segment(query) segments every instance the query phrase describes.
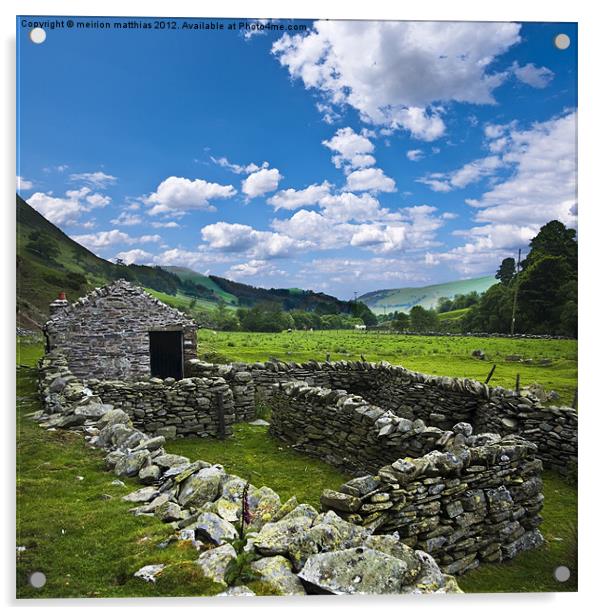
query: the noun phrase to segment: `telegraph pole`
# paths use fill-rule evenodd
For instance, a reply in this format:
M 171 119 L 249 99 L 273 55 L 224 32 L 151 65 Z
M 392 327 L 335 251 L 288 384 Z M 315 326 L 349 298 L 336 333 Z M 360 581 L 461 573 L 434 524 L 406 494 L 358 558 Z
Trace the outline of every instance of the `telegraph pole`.
M 518 258 L 516 268 L 516 277 L 514 295 L 512 312 L 511 325 L 511 329 L 510 334 L 514 336 L 517 302 L 519 282 L 519 277 L 521 257 L 521 249 L 519 248 L 518 254 Z

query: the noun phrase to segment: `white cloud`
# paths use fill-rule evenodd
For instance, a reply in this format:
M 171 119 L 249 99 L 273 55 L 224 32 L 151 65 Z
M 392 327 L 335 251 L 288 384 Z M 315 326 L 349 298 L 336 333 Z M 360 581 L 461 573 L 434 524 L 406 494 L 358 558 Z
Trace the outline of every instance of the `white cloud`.
M 257 171 L 263 168 L 266 168 L 270 165 L 264 161 L 260 167 L 254 163 L 243 165 L 232 163 L 225 157 L 216 158 L 212 156 L 210 157 L 212 162 L 237 174 L 249 174 Z
M 420 183 L 428 185 L 433 191 L 440 192 L 448 192 L 456 189 L 463 188 L 484 178 L 491 175 L 504 164 L 502 159 L 497 156 L 489 156 L 468 163 L 460 168 L 448 173 L 431 173 L 417 180 Z
M 518 65 L 515 61 L 512 67 L 512 72 L 518 80 L 532 87 L 539 89 L 545 88 L 551 82 L 555 75 L 554 72 L 546 67 L 536 67 L 533 63 L 529 63 L 523 66 Z
M 259 231 L 248 225 L 233 223 L 219 222 L 201 228 L 201 234 L 203 239 L 211 249 L 219 251 L 246 254 L 258 259 L 266 259 L 290 256 L 295 250 L 300 249 L 309 245 L 307 241 L 300 241 L 279 233 L 268 231 Z
M 424 156 L 424 152 L 420 149 L 415 149 L 411 150 L 408 150 L 406 153 L 407 158 L 411 161 L 417 161 L 421 160 Z
M 244 278 L 260 276 L 262 277 L 283 276 L 287 275 L 285 271 L 279 269 L 272 263 L 265 260 L 251 259 L 250 261 L 231 266 L 225 275 L 228 277 L 235 280 Z
M 378 200 L 373 196 L 367 193 L 357 195 L 350 192 L 344 192 L 340 194 L 324 196 L 320 201 L 320 206 L 328 219 L 338 222 L 346 222 L 352 220 L 360 222 L 382 219 L 399 219 L 399 214 L 392 214 L 386 209 L 381 208 Z
M 130 214 L 123 210 L 118 217 L 111 220 L 111 224 L 117 225 L 128 226 L 132 226 L 137 225 L 142 223 L 142 217 L 134 214 Z
M 493 91 L 508 77 L 507 72 L 496 72 L 490 68 L 494 60 L 520 41 L 520 25 L 512 23 L 353 21 L 316 21 L 311 32 L 292 36 L 286 33 L 272 45 L 272 52 L 293 77 L 302 80 L 305 88 L 318 90 L 326 103 L 339 107 L 348 105 L 356 109 L 364 122 L 391 128 L 409 130 L 414 137 L 429 141 L 440 137 L 445 131 L 440 104 L 452 101 L 480 104 L 494 104 Z
M 121 244 L 156 243 L 162 240 L 159 235 L 144 235 L 140 237 L 133 237 L 126 233 L 118 229 L 113 229 L 109 231 L 100 231 L 95 233 L 76 235 L 71 236 L 72 239 L 91 250 L 108 247 Z
M 363 216 L 359 210 L 358 201 L 343 201 L 338 204 L 342 209 L 329 212 L 327 207 L 323 213 L 305 210 L 298 211 L 291 218 L 284 220 L 273 220 L 272 227 L 278 232 L 299 241 L 306 241 L 312 249 L 327 250 L 343 248 L 348 246 L 364 248 L 377 253 L 384 253 L 414 249 L 423 249 L 436 246 L 435 233 L 444 223 L 442 217 L 436 215 L 436 208 L 425 205 L 410 207 L 392 214 L 385 209 L 379 209 L 375 200 L 370 204 L 371 197 L 365 195 L 362 199 L 372 211 L 374 217 Z M 351 218 L 356 218 L 359 224 L 348 223 Z
M 381 168 L 371 168 L 361 169 L 351 172 L 347 177 L 345 189 L 351 191 L 394 192 L 396 189 L 395 183 L 393 179 L 385 175 Z
M 105 173 L 101 171 L 97 171 L 97 172 L 69 174 L 69 180 L 76 182 L 82 182 L 98 188 L 103 188 L 109 185 L 116 183 L 117 179 L 116 177 Z M 65 165 L 63 170 L 67 168 Z
M 121 259 L 126 265 L 135 264 L 148 264 L 152 263 L 154 258 L 152 254 L 141 249 L 130 249 L 132 250 L 119 252 L 116 256 L 116 259 Z
M 329 195 L 332 186 L 327 180 L 319 184 L 313 184 L 301 190 L 290 189 L 282 190 L 277 193 L 266 201 L 277 210 L 281 209 L 292 210 L 305 206 L 309 206 L 317 204 L 320 200 Z
M 174 221 L 170 221 L 168 222 L 152 222 L 151 225 L 154 228 L 180 228 L 180 225 Z
M 466 202 L 477 209 L 475 221 L 483 224 L 467 229 L 454 231 L 454 235 L 466 238 L 466 243 L 443 253 L 433 255 L 433 259 L 449 263 L 464 275 L 475 275 L 489 273 L 497 267 L 503 258 L 514 255 L 519 248 L 527 249 L 530 241 L 544 224 L 551 220 L 556 219 L 573 228 L 577 223 L 576 166 L 576 112 L 568 112 L 545 122 L 536 123 L 526 130 L 518 130 L 515 123 L 503 126 L 486 127 L 486 136 L 495 142 L 505 138 L 501 156 L 504 164 L 514 170 L 509 178 L 500 182 L 487 191 L 478 199 L 470 199 Z
M 373 166 L 375 163 L 375 158 L 371 155 L 374 150 L 372 142 L 363 134 L 358 134 L 350 127 L 339 129 L 331 139 L 322 141 L 322 144 L 335 153 L 332 158 L 334 165 L 338 168 L 344 168 L 347 170 Z
M 101 231 L 93 234 L 73 235 L 72 239 L 84 246 L 90 249 L 103 248 L 119 244 L 132 243 L 132 239 L 128 234 L 116 229 L 108 231 Z
M 79 221 L 80 214 L 88 212 L 95 208 L 102 208 L 111 202 L 110 197 L 96 193 L 92 193 L 91 189 L 86 186 L 76 190 L 70 190 L 66 192 L 64 197 L 57 197 L 51 192 L 46 193 L 38 192 L 34 193 L 27 201 L 34 209 L 43 215 L 46 219 L 55 224 L 73 224 Z
M 181 177 L 170 176 L 159 184 L 155 192 L 144 199 L 147 204 L 152 206 L 148 213 L 152 215 L 181 213 L 191 210 L 200 210 L 215 211 L 215 208 L 209 202 L 214 199 L 226 199 L 235 195 L 236 191 L 232 185 L 224 185 L 208 182 L 202 179 L 196 179 L 192 180 Z
M 16 176 L 16 181 L 17 191 L 28 190 L 32 189 L 33 187 L 33 182 L 24 178 L 20 176 Z
M 480 209 L 475 217 L 478 222 L 542 225 L 553 218 L 572 226 L 577 222 L 572 210 L 576 202 L 576 179 L 577 175 L 576 144 L 576 112 L 570 112 L 545 122 L 536 123 L 528 130 L 509 129 L 508 143 L 502 155 L 504 163 L 514 168 L 513 176 L 497 184 L 478 199 L 470 200 L 469 204 Z
M 271 169 L 264 168 L 252 173 L 242 182 L 242 191 L 246 194 L 249 199 L 277 190 L 279 182 L 283 178 L 278 169 L 275 168 Z

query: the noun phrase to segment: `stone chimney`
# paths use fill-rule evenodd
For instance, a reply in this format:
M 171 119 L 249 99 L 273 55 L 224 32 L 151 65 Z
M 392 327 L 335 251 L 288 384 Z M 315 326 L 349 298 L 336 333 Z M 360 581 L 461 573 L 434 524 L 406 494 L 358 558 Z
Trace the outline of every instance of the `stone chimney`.
M 50 311 L 50 316 L 52 317 L 56 314 L 61 311 L 69 305 L 64 292 L 60 292 L 57 299 L 50 303 L 49 307 Z

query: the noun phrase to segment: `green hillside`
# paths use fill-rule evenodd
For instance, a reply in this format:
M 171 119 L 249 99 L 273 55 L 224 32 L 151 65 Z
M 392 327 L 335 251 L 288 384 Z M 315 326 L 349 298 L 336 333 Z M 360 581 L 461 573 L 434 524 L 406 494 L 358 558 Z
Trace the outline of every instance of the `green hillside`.
M 202 286 L 215 295 L 215 301 L 222 299 L 225 303 L 233 305 L 238 305 L 238 298 L 234 295 L 225 291 L 210 277 L 199 273 L 186 267 L 172 266 L 165 266 L 164 269 L 178 276 L 184 282 L 188 281 L 194 283 L 195 285 Z
M 359 300 L 364 302 L 371 309 L 378 314 L 400 311 L 408 312 L 414 305 L 419 305 L 427 309 L 435 308 L 439 298 L 445 297 L 452 298 L 458 294 L 467 294 L 474 291 L 481 294 L 498 281 L 492 275 L 478 278 L 445 283 L 421 287 L 409 287 L 374 291 L 360 296 Z
M 179 277 L 161 268 L 138 265 L 117 265 L 99 257 L 73 240 L 17 196 L 16 204 L 17 250 L 17 323 L 26 328 L 39 328 L 48 319 L 48 305 L 63 290 L 69 299 L 74 299 L 85 294 L 94 288 L 120 278 L 126 279 L 155 291 L 175 296 L 179 294 L 196 297 L 203 299 L 204 288 L 197 288 L 192 284 L 184 284 Z

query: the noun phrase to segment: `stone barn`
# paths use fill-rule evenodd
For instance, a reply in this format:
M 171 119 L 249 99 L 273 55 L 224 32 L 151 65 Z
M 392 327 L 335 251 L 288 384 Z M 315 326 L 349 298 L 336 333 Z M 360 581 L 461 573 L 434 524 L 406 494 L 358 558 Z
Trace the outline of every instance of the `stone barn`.
M 70 305 L 62 292 L 50 305 L 50 319 L 44 327 L 48 351 L 57 349 L 65 353 L 72 373 L 79 377 L 87 378 L 132 380 L 150 376 L 180 379 L 185 376 L 184 367 L 188 360 L 196 358 L 196 323 L 184 314 L 153 297 L 140 288 L 124 280 L 119 280 L 97 289 Z

